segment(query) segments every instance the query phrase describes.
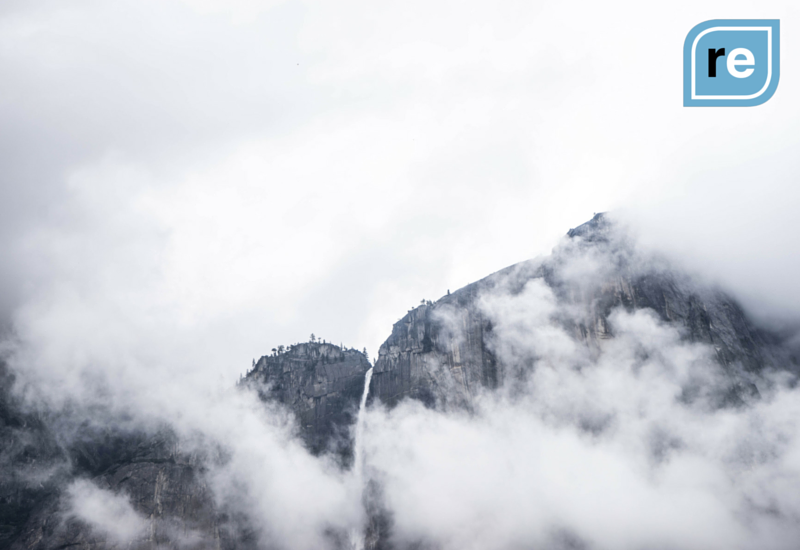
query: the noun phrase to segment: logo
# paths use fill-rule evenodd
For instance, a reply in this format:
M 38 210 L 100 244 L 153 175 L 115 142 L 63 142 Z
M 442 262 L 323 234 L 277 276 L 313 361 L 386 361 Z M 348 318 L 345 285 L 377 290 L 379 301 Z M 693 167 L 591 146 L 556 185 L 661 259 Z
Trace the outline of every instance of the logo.
M 773 96 L 778 85 L 780 73 L 780 20 L 710 20 L 695 26 L 687 35 L 684 45 L 684 106 L 753 106 L 763 104 Z

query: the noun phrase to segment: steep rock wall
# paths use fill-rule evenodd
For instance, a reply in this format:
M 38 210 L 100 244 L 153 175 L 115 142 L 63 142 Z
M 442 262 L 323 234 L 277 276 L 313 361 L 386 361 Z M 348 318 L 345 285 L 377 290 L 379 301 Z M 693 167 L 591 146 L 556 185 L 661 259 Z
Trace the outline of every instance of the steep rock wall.
M 561 320 L 563 325 L 576 338 L 595 348 L 605 339 L 613 337 L 609 316 L 614 309 L 651 309 L 663 321 L 677 327 L 686 341 L 706 343 L 714 348 L 718 361 L 733 380 L 740 397 L 754 393 L 753 376 L 767 369 L 797 370 L 797 363 L 778 336 L 756 326 L 735 300 L 723 292 L 672 269 L 665 260 L 638 251 L 625 233 L 603 214 L 598 214 L 590 221 L 571 231 L 550 257 L 518 263 L 439 299 L 414 308 L 393 326 L 392 333 L 380 348 L 369 395 L 391 406 L 406 397 L 418 399 L 431 406 L 467 405 L 476 393 L 497 387 L 506 372 L 494 353 L 493 325 L 482 304 L 484 296 L 500 292 L 519 294 L 531 280 L 540 279 L 551 289 L 564 310 L 572 312 Z M 586 262 L 583 273 L 575 275 L 577 262 Z
M 371 366 L 365 354 L 352 349 L 344 349 L 328 343 L 309 342 L 292 345 L 284 352 L 261 357 L 245 378 L 245 384 L 257 389 L 263 401 L 275 400 L 289 407 L 297 417 L 303 439 L 312 452 L 319 453 L 327 449 L 348 453 L 349 446 L 349 428 L 355 421 L 358 405 L 364 386 L 364 376 Z

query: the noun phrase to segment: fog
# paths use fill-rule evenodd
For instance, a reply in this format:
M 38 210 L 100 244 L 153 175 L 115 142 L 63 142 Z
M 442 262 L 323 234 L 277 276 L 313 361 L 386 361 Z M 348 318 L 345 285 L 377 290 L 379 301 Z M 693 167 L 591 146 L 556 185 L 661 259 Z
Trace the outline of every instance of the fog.
M 211 468 L 207 479 L 215 498 L 251 517 L 261 540 L 286 548 L 319 548 L 331 543 L 326 532 L 363 527 L 362 477 L 380 481 L 398 542 L 426 541 L 442 547 L 789 548 L 798 535 L 797 394 L 780 380 L 765 383 L 763 399 L 742 410 L 717 409 L 713 389 L 728 383 L 703 346 L 687 344 L 647 312 L 615 313 L 616 339 L 589 351 L 556 322 L 565 314 L 547 287 L 532 282 L 521 295 L 488 294 L 481 307 L 498 325 L 496 351 L 507 369 L 532 373 L 512 391 L 479 397 L 472 412 L 436 412 L 408 402 L 390 411 L 377 406 L 364 418 L 364 472 L 343 471 L 332 457 L 312 457 L 301 445 L 291 413 L 233 388 L 236 378 L 271 348 L 317 336 L 376 354 L 395 321 L 422 298 L 433 299 L 517 261 L 549 253 L 562 235 L 600 211 L 613 210 L 633 228 L 642 248 L 732 292 L 764 323 L 795 323 L 799 312 L 798 141 L 797 2 L 743 1 L 674 2 L 661 7 L 639 2 L 410 2 L 380 5 L 351 1 L 5 1 L 0 9 L 0 313 L 3 355 L 19 377 L 16 390 L 34 410 L 100 410 L 112 429 L 120 418 L 151 431 L 168 424 L 188 451 L 222 447 L 230 459 Z M 681 104 L 682 44 L 687 31 L 707 18 L 781 18 L 784 71 L 776 95 L 764 106 L 744 109 L 684 109 Z M 71 513 L 122 544 L 137 537 L 142 524 L 126 498 L 81 480 L 71 487 Z M 675 398 L 689 382 L 709 392 L 688 405 Z M 590 281 L 597 272 L 575 269 L 574 281 Z

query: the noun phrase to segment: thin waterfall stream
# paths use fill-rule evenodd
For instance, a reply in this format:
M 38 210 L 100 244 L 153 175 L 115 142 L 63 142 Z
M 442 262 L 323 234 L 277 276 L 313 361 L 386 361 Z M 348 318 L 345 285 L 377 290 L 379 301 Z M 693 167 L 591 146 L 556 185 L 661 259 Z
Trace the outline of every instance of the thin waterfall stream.
M 365 373 L 364 387 L 357 416 L 355 433 L 354 438 L 354 450 L 353 473 L 357 486 L 362 494 L 364 489 L 363 470 L 363 445 L 364 415 L 374 366 Z M 362 529 L 357 528 L 353 528 L 350 533 L 351 548 L 354 550 L 364 550 L 364 534 Z

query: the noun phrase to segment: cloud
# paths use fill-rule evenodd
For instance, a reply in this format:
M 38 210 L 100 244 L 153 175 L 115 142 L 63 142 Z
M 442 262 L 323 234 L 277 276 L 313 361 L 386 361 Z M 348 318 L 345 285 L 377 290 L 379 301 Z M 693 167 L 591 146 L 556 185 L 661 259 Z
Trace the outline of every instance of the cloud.
M 792 419 L 800 407 L 798 391 L 782 388 L 747 409 L 720 409 L 713 406 L 712 394 L 724 386 L 724 377 L 707 346 L 683 343 L 675 328 L 663 325 L 647 312 L 616 312 L 611 319 L 616 337 L 603 343 L 599 357 L 587 362 L 585 349 L 552 320 L 540 322 L 551 300 L 535 281 L 518 298 L 498 297 L 506 307 L 494 304 L 498 350 L 506 370 L 524 364 L 529 378 L 507 380 L 515 391 L 481 396 L 473 414 L 441 413 L 407 401 L 393 410 L 375 409 L 366 417 L 366 453 L 368 468 L 384 486 L 386 506 L 392 515 L 395 540 L 405 544 L 420 540 L 444 548 L 514 548 L 540 545 L 569 548 L 791 548 L 798 535 L 800 472 L 794 460 L 800 450 L 798 427 Z M 687 388 L 699 388 L 702 397 L 688 404 L 681 397 Z M 530 313 L 523 339 L 517 309 Z
M 598 211 L 628 206 L 667 229 L 675 246 L 694 242 L 697 257 L 716 255 L 733 285 L 767 289 L 773 304 L 792 292 L 791 239 L 780 250 L 763 244 L 796 232 L 792 216 L 792 142 L 798 114 L 789 101 L 795 81 L 788 71 L 775 98 L 758 110 L 689 113 L 672 94 L 681 68 L 673 46 L 698 20 L 695 4 L 674 4 L 654 19 L 634 2 L 616 2 L 611 12 L 590 4 L 510 2 L 499 6 L 442 2 L 405 4 L 402 9 L 348 1 L 335 7 L 316 2 L 77 2 L 8 5 L 1 14 L 0 68 L 5 84 L 0 113 L 3 128 L 0 245 L 9 259 L 2 267 L 4 317 L 57 284 L 75 284 L 68 276 L 78 256 L 84 265 L 103 266 L 120 261 L 100 240 L 117 243 L 147 281 L 117 273 L 108 281 L 120 288 L 148 288 L 146 302 L 174 301 L 189 316 L 202 314 L 208 325 L 199 341 L 217 341 L 212 353 L 232 359 L 224 372 L 232 381 L 255 354 L 313 331 L 375 351 L 403 308 L 461 286 L 499 268 L 547 250 L 563 232 Z M 766 286 L 740 257 L 759 257 L 777 267 Z M 73 258 L 54 255 L 51 239 L 70 240 Z M 797 8 L 791 2 L 774 2 L 775 15 L 790 19 Z M 131 222 L 124 237 L 114 228 L 119 213 Z M 741 230 L 741 207 L 749 207 L 747 231 Z M 755 200 L 738 200 L 750 190 L 757 189 Z M 722 245 L 728 233 L 740 248 Z M 746 2 L 725 7 L 746 12 Z M 787 60 L 794 45 L 784 44 Z
M 69 508 L 67 515 L 78 519 L 88 524 L 91 528 L 108 537 L 116 544 L 126 545 L 142 538 L 146 533 L 148 522 L 135 511 L 128 498 L 124 495 L 105 490 L 86 480 L 76 480 L 66 490 L 69 500 Z

